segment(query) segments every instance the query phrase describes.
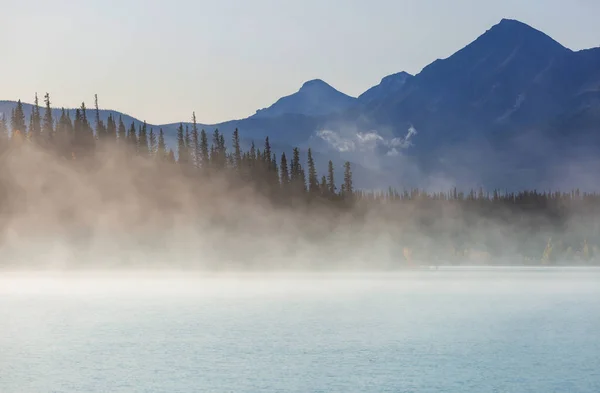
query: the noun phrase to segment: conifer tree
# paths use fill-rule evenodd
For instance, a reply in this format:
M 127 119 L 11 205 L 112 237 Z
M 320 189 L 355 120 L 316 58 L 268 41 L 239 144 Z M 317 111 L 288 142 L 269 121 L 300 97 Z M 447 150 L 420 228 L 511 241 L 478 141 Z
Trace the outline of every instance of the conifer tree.
M 308 187 L 310 195 L 317 195 L 319 192 L 319 186 L 317 174 L 314 161 L 312 156 L 312 152 L 310 148 L 308 150 L 308 156 L 307 160 L 308 168 Z
M 353 185 L 351 167 L 350 162 L 346 161 L 344 165 L 344 196 L 347 200 L 348 199 L 352 198 L 353 194 Z
M 178 163 L 183 166 L 189 165 L 188 164 L 186 152 L 187 150 L 186 146 L 186 142 L 184 132 L 184 128 L 182 123 L 181 122 L 177 130 L 177 139 Z
M 270 162 L 272 154 L 271 149 L 270 143 L 269 141 L 269 137 L 267 136 L 265 140 L 264 150 L 263 155 L 263 160 L 267 165 L 267 167 L 270 167 Z
M 189 132 L 189 127 L 186 123 L 185 130 L 185 149 L 186 159 L 189 166 L 193 165 L 192 144 L 191 136 Z
M 333 164 L 331 160 L 329 160 L 328 165 L 328 174 L 327 181 L 328 189 L 328 193 L 332 196 L 336 194 L 336 190 L 334 174 L 334 169 Z
M 138 139 L 138 147 L 139 155 L 143 157 L 147 157 L 149 154 L 149 150 L 147 134 L 147 124 L 145 120 L 141 126 Z
M 277 162 L 277 158 L 275 153 L 273 153 L 271 161 L 270 172 L 269 178 L 271 179 L 272 185 L 274 188 L 280 185 L 279 180 L 279 170 Z
M 106 140 L 111 142 L 115 142 L 117 137 L 117 126 L 113 116 L 111 112 L 108 117 L 107 121 L 106 130 Z
M 209 149 L 208 144 L 207 135 L 204 129 L 202 129 L 200 135 L 200 152 L 201 164 L 203 168 L 208 168 L 210 164 L 209 159 Z
M 290 177 L 288 168 L 287 159 L 285 153 L 282 153 L 281 159 L 280 170 L 280 181 L 283 188 L 285 188 L 289 185 L 290 181 Z
M 62 108 L 60 117 L 56 128 L 55 137 L 55 144 L 58 152 L 60 156 L 65 157 L 70 157 L 72 148 L 71 147 L 73 142 L 72 141 L 74 135 L 73 126 L 71 119 L 68 113 L 64 108 Z
M 160 128 L 159 131 L 158 143 L 157 148 L 157 158 L 160 160 L 166 160 L 167 158 L 167 151 L 164 137 L 164 133 L 162 128 Z
M 99 108 L 98 103 L 98 98 L 96 93 L 94 97 L 95 99 L 95 119 L 96 137 L 100 140 L 106 141 L 107 137 L 108 137 L 107 130 L 102 120 L 101 120 Z
M 201 152 L 197 122 L 195 112 L 193 112 L 192 119 L 192 132 L 191 136 L 192 142 L 192 157 L 193 165 L 197 168 L 201 168 Z
M 0 113 L 0 145 L 3 150 L 8 144 L 9 138 L 9 131 L 8 126 L 5 115 L 2 113 Z
M 155 134 L 152 127 L 151 129 L 150 127 L 149 142 L 149 153 L 151 157 L 155 157 L 155 156 L 157 152 L 157 139 Z
M 41 142 L 41 119 L 39 103 L 38 96 L 36 92 L 34 100 L 34 105 L 31 114 L 30 119 L 29 136 L 30 140 L 34 141 L 35 143 L 40 144 Z
M 132 151 L 136 151 L 137 149 L 137 138 L 135 124 L 133 120 L 128 131 L 127 136 L 128 145 Z
M 127 140 L 127 131 L 121 115 L 119 115 L 119 122 L 117 134 L 117 141 L 122 144 L 125 144 Z
M 329 190 L 326 177 L 324 174 L 321 179 L 320 190 L 320 192 L 322 196 L 326 196 L 329 192 Z
M 11 128 L 12 132 L 19 131 L 24 138 L 27 134 L 27 131 L 25 121 L 25 117 L 22 104 L 20 99 L 19 99 L 15 108 L 12 113 L 11 120 Z
M 238 129 L 236 128 L 233 133 L 233 164 L 235 168 L 238 172 L 241 168 L 241 152 L 239 134 Z
M 52 143 L 54 135 L 54 120 L 52 114 L 51 104 L 50 101 L 50 97 L 47 92 L 44 97 L 45 107 L 45 111 L 43 121 L 42 133 L 47 144 L 49 145 Z

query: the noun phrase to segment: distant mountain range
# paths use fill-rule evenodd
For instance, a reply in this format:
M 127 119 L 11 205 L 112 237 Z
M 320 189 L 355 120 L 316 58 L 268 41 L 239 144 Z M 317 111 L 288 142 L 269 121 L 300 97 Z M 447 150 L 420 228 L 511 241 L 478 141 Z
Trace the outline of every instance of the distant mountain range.
M 432 188 L 483 186 L 489 188 L 549 188 L 577 186 L 598 189 L 596 173 L 600 173 L 600 124 L 600 48 L 572 51 L 538 30 L 516 20 L 503 19 L 471 43 L 448 58 L 436 60 L 415 76 L 402 72 L 384 77 L 380 83 L 357 97 L 350 97 L 318 79 L 306 82 L 297 92 L 279 99 L 272 105 L 245 119 L 201 126 L 210 131 L 217 127 L 228 136 L 238 127 L 246 143 L 253 139 L 259 145 L 268 134 L 277 150 L 290 151 L 293 145 L 305 150 L 310 145 L 321 157 L 332 156 L 337 164 L 349 159 L 357 169 L 356 183 L 362 187 L 417 186 Z M 173 146 L 176 124 L 161 125 L 167 134 L 167 141 Z M 0 112 L 9 113 L 15 102 L 1 101 Z M 126 116 L 126 123 L 139 120 Z M 102 111 L 107 118 L 109 111 Z

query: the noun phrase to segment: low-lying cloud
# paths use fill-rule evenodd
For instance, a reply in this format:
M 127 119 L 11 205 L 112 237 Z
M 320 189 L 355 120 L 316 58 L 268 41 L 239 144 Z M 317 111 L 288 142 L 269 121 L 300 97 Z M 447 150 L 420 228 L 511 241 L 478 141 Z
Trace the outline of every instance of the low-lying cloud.
M 317 131 L 317 136 L 326 142 L 332 148 L 341 153 L 353 152 L 366 153 L 378 153 L 379 155 L 398 156 L 402 149 L 406 149 L 413 145 L 412 140 L 417 133 L 415 128 L 411 126 L 404 137 L 386 137 L 376 130 L 372 130 L 364 132 L 360 131 L 347 131 L 349 132 L 329 130 L 327 129 Z

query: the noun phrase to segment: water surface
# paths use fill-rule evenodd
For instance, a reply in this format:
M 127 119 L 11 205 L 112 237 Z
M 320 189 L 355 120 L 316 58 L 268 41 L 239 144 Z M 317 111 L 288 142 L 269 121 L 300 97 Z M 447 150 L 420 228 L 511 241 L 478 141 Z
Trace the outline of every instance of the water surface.
M 592 269 L 509 269 L 447 269 L 401 273 L 204 276 L 189 274 L 48 275 L 0 274 L 0 393 L 55 392 L 385 392 L 600 392 L 600 271 Z

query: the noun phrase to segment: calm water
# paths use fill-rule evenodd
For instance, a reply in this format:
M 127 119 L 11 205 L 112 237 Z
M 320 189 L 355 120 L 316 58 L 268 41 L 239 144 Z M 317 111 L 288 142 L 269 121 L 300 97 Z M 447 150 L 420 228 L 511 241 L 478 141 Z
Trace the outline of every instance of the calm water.
M 459 269 L 388 274 L 356 275 L 285 276 L 280 275 L 200 278 L 190 275 L 76 277 L 0 275 L 0 393 L 55 392 L 389 392 L 600 392 L 600 270 L 477 270 Z

